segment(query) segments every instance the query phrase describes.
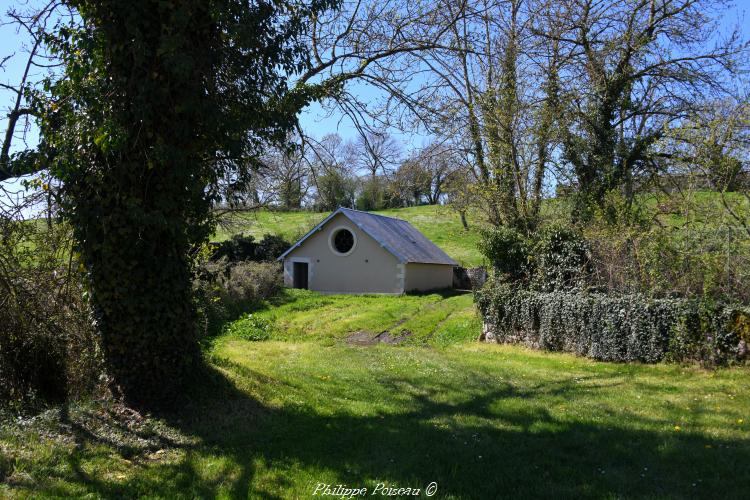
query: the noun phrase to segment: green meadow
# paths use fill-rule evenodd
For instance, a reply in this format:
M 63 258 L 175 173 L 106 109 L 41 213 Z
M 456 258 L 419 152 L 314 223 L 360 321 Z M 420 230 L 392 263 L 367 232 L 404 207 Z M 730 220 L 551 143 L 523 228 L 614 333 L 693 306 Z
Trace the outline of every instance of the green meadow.
M 564 354 L 538 352 L 519 347 L 475 343 L 479 325 L 471 306 L 471 295 L 431 294 L 396 297 L 334 296 L 292 291 L 236 323 L 205 348 L 210 367 L 178 409 L 162 416 L 142 416 L 108 403 L 89 402 L 47 412 L 31 419 L 8 420 L 0 428 L 0 497 L 39 498 L 80 497 L 97 498 L 310 498 L 321 483 L 383 491 L 384 487 L 420 488 L 422 499 L 429 483 L 437 483 L 436 498 L 554 497 L 559 498 L 746 498 L 750 480 L 745 471 L 750 459 L 750 369 L 737 367 L 708 371 L 692 366 L 601 363 Z M 252 342 L 243 338 L 250 317 L 262 318 L 270 339 Z

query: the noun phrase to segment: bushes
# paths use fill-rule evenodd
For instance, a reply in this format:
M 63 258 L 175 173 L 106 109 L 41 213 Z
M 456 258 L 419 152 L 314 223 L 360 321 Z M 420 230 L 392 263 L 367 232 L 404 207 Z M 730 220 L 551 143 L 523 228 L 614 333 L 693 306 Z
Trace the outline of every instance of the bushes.
M 200 329 L 203 336 L 211 336 L 219 333 L 224 323 L 236 317 L 257 305 L 260 301 L 268 299 L 278 293 L 283 284 L 280 264 L 275 262 L 243 262 L 231 263 L 226 260 L 216 262 L 206 262 L 199 267 L 194 282 L 194 289 L 198 312 Z
M 255 259 L 249 259 L 252 260 L 269 262 L 274 261 L 284 253 L 292 244 L 282 237 L 277 235 L 265 234 L 262 240 L 258 242 L 255 251 Z
M 750 341 L 750 311 L 726 304 L 740 302 L 746 293 L 745 287 L 727 286 L 732 283 L 742 284 L 746 265 L 730 266 L 730 262 L 719 257 L 743 254 L 748 249 L 739 244 L 730 253 L 729 235 L 693 232 L 677 235 L 654 229 L 644 235 L 638 228 L 625 227 L 595 235 L 591 243 L 576 229 L 552 225 L 541 232 L 536 242 L 526 242 L 514 231 L 503 228 L 484 234 L 481 250 L 493 264 L 497 275 L 475 296 L 485 322 L 487 333 L 500 342 L 517 342 L 541 349 L 569 352 L 605 361 L 698 361 L 705 365 L 721 365 L 745 359 Z
M 275 261 L 291 244 L 285 240 L 281 236 L 265 234 L 262 240 L 257 243 L 252 235 L 236 234 L 228 240 L 218 243 L 211 243 L 212 248 L 211 260 L 216 261 L 224 259 L 230 262 L 248 261 L 263 262 Z
M 483 231 L 479 246 L 479 250 L 489 261 L 496 271 L 513 281 L 521 279 L 529 274 L 529 247 L 523 236 L 515 230 L 507 227 L 499 227 L 489 230 Z
M 623 293 L 639 292 L 658 297 L 672 296 L 697 297 L 726 302 L 750 303 L 750 237 L 738 228 L 727 228 L 715 229 L 691 226 L 677 228 L 656 226 L 646 229 L 637 227 L 593 228 L 588 229 L 594 273 L 590 282 L 599 289 Z
M 49 227 L 0 217 L 0 405 L 22 410 L 35 411 L 50 403 L 58 403 L 67 399 L 90 394 L 99 387 L 102 373 L 98 336 L 95 332 L 92 315 L 81 284 L 81 276 L 76 271 L 77 263 L 70 255 L 70 233 L 64 225 Z
M 697 360 L 706 365 L 721 365 L 743 359 L 747 354 L 749 314 L 747 310 L 686 299 L 652 299 L 640 294 L 611 296 L 595 293 L 571 292 L 538 292 L 492 281 L 477 293 L 476 300 L 489 332 L 498 342 L 521 343 L 540 349 L 569 352 L 603 361 L 638 361 L 645 362 Z
M 282 279 L 280 265 L 276 263 L 264 262 L 243 262 L 228 266 L 228 276 L 221 282 L 231 301 L 238 304 L 250 303 L 269 298 L 277 293 L 283 284 Z
M 193 289 L 198 315 L 199 330 L 203 337 L 210 337 L 219 333 L 226 322 L 236 318 L 262 301 L 274 296 L 283 285 L 281 265 L 274 261 L 291 245 L 280 236 L 266 234 L 261 241 L 256 242 L 253 236 L 245 236 L 240 234 L 220 243 L 214 243 L 200 249 L 196 254 L 197 261 Z
M 274 328 L 274 324 L 271 320 L 251 314 L 244 314 L 240 319 L 231 323 L 223 332 L 229 335 L 238 337 L 245 340 L 258 341 L 267 340 L 270 338 Z
M 496 273 L 505 281 L 528 286 L 545 291 L 566 290 L 585 287 L 591 274 L 591 254 L 588 243 L 580 232 L 564 226 L 554 225 L 544 229 L 535 239 L 529 240 L 513 228 L 501 227 L 483 231 L 479 246 L 480 252 L 488 259 Z
M 15 280 L 11 294 L 3 289 L 0 294 L 0 400 L 16 406 L 24 406 L 28 409 L 40 408 L 47 403 L 61 402 L 68 398 L 90 393 L 97 385 L 102 370 L 98 347 L 98 338 L 95 333 L 87 304 L 82 298 L 83 289 L 74 282 L 52 288 L 56 277 L 52 276 L 48 281 L 34 282 L 23 279 Z M 41 273 L 34 272 L 38 280 Z
M 555 225 L 544 229 L 534 251 L 537 262 L 538 272 L 536 278 L 538 287 L 543 291 L 564 290 L 585 287 L 587 278 L 591 273 L 591 262 L 589 245 L 580 232 L 568 227 Z

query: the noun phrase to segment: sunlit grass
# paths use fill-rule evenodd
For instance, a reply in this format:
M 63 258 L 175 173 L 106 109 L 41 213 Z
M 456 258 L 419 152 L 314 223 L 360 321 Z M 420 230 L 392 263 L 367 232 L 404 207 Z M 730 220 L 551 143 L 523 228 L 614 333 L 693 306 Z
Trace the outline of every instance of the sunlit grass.
M 478 336 L 480 328 L 472 294 L 448 292 L 396 296 L 380 295 L 326 295 L 304 290 L 285 289 L 281 296 L 252 314 L 270 321 L 272 325 L 271 338 L 295 341 L 323 341 L 341 340 L 355 332 L 368 332 L 373 336 L 387 331 L 394 335 L 407 334 L 406 342 L 419 344 L 435 342 L 445 344 L 474 339 Z M 242 334 L 242 327 L 234 329 L 238 334 Z

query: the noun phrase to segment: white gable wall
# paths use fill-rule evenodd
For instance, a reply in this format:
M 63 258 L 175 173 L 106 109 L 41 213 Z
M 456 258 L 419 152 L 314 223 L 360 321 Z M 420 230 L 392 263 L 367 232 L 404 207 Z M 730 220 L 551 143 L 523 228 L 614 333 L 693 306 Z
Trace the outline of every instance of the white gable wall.
M 317 291 L 344 293 L 403 293 L 404 289 L 403 266 L 399 265 L 398 259 L 382 247 L 371 237 L 359 229 L 345 215 L 337 214 L 318 231 L 308 237 L 301 245 L 290 252 L 284 259 L 284 281 L 286 286 L 293 286 L 293 261 L 309 262 L 309 289 Z M 329 246 L 330 234 L 341 227 L 345 227 L 355 235 L 356 243 L 354 250 L 347 256 L 336 255 Z

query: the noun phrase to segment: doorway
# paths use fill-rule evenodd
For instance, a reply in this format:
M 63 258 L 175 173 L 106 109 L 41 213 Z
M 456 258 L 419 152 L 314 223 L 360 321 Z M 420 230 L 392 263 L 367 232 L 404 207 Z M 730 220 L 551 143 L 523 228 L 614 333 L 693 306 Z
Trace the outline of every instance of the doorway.
M 293 262 L 293 287 L 299 289 L 308 289 L 308 263 L 304 262 Z

